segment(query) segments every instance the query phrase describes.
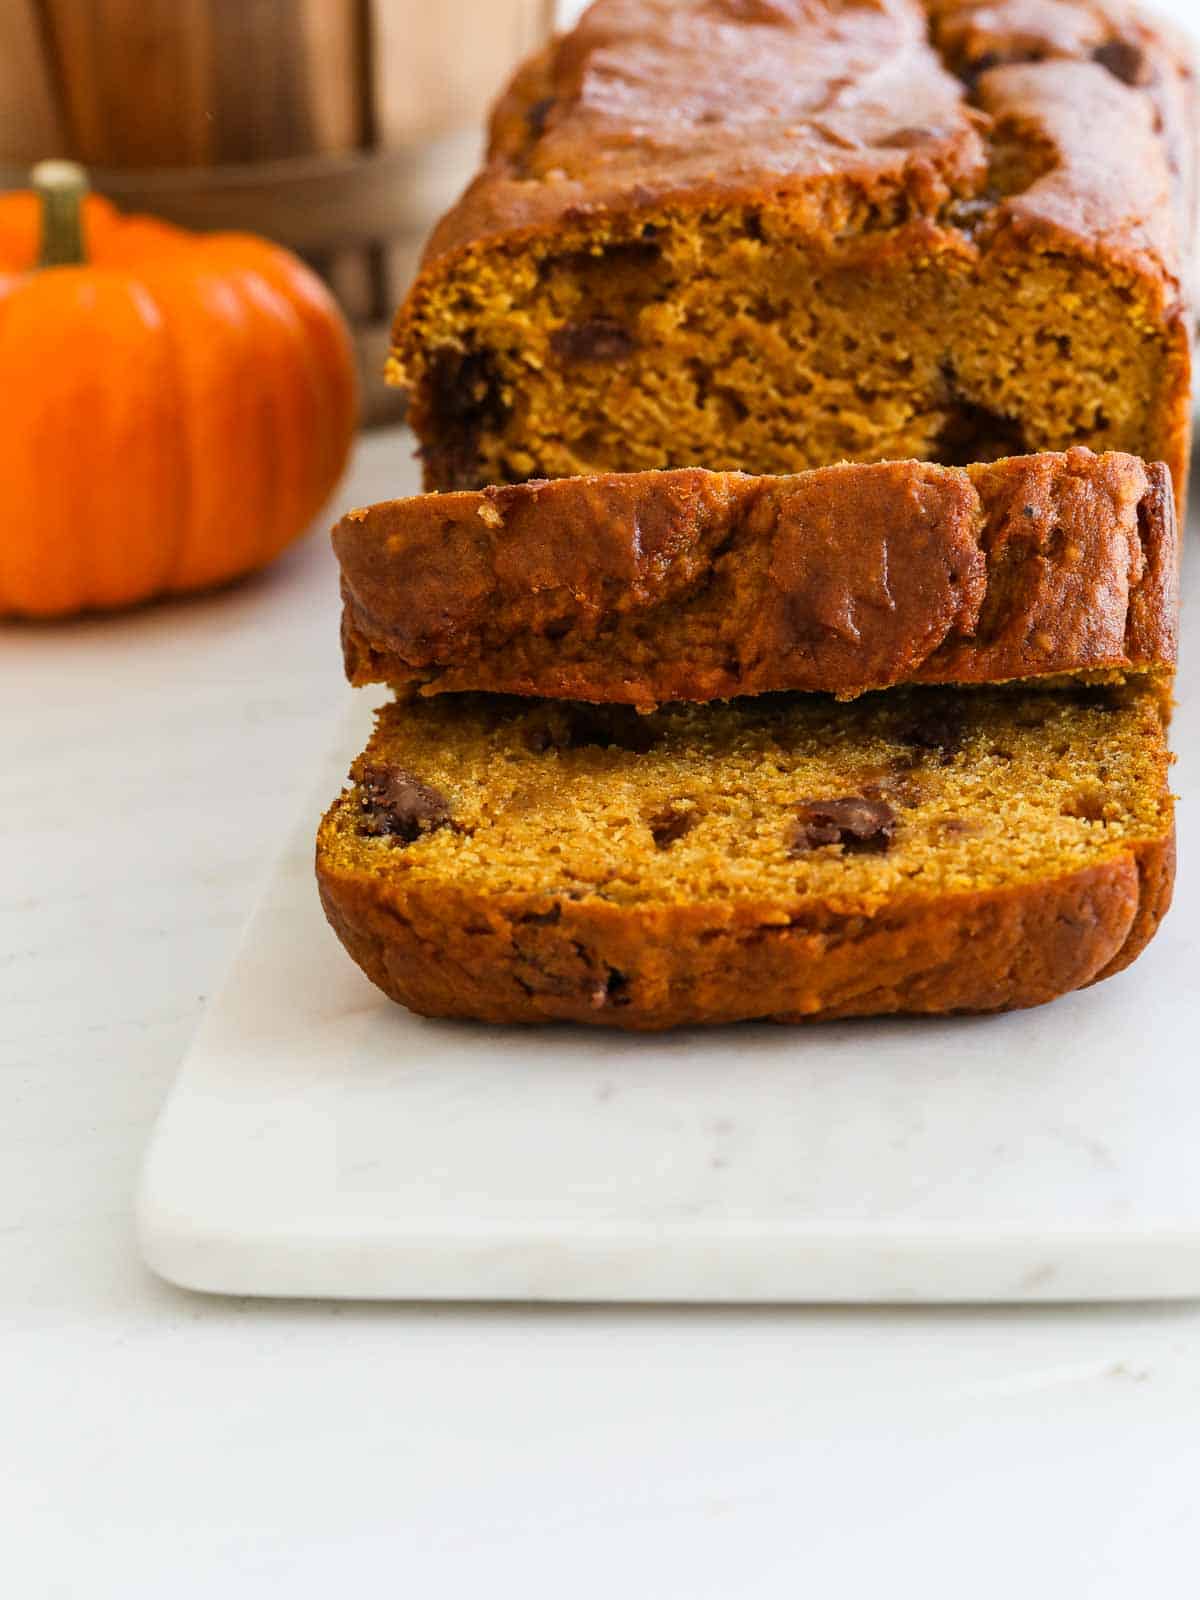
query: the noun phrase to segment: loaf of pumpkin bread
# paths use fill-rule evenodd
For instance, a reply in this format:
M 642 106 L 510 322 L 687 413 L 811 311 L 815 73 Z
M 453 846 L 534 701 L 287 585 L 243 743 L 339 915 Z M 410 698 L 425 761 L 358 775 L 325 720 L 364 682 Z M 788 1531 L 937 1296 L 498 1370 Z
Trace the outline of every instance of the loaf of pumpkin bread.
M 596 0 L 577 27 L 523 67 L 496 107 L 485 168 L 436 230 L 395 328 L 392 378 L 408 386 L 429 489 L 473 488 L 540 477 L 684 466 L 777 475 L 837 461 L 915 458 L 953 464 L 1082 444 L 1167 462 L 1182 498 L 1189 434 L 1190 315 L 1183 273 L 1194 235 L 1196 106 L 1191 67 L 1181 46 L 1117 0 Z
M 822 696 L 766 696 L 713 707 L 673 706 L 642 717 L 630 708 L 464 696 L 390 705 L 318 833 L 317 872 L 326 915 L 352 957 L 385 993 L 423 1015 L 518 1023 L 563 1019 L 636 1029 L 770 1017 L 785 1020 L 898 1012 L 986 1011 L 1034 1005 L 1120 970 L 1144 947 L 1170 901 L 1174 851 L 1161 690 L 1137 682 L 1069 690 L 900 688 L 843 705 Z
M 965 684 L 1172 669 L 1175 658 L 1177 549 L 1169 473 L 1131 457 L 1076 449 L 960 469 L 912 462 L 837 465 L 783 478 L 711 473 L 697 468 L 582 478 L 419 497 L 350 512 L 333 531 L 344 596 L 343 642 L 348 675 L 356 684 L 383 680 L 402 695 L 475 689 L 651 707 L 784 690 L 827 691 L 845 698 L 902 682 Z

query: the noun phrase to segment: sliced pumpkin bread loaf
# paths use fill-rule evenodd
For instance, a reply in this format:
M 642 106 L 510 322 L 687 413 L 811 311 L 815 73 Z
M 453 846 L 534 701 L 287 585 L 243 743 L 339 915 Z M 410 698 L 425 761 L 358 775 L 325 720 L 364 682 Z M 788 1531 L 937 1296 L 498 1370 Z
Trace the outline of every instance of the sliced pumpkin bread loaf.
M 698 701 L 783 690 L 827 691 L 845 697 L 902 682 L 966 684 L 1171 668 L 1175 661 L 1177 546 L 1169 472 L 1132 457 L 1075 449 L 960 469 L 909 461 L 824 467 L 789 477 L 757 477 L 689 469 L 569 479 L 395 501 L 348 513 L 333 531 L 344 596 L 343 645 L 352 682 L 385 681 L 401 694 L 485 690 L 651 707 L 661 701 Z
M 769 1017 L 784 1020 L 897 1012 L 986 1011 L 1034 1005 L 1120 970 L 1148 941 L 1170 900 L 1174 853 L 1161 687 L 1136 682 L 1068 690 L 903 688 L 841 704 L 821 695 L 777 695 L 703 707 L 672 706 L 643 717 L 628 708 L 471 695 L 390 705 L 318 833 L 317 871 L 326 914 L 350 954 L 387 994 L 422 1014 L 515 1023 L 565 1019 L 635 1029 Z
M 1187 260 L 1195 231 L 1196 87 L 1185 48 L 1122 0 L 597 0 L 578 24 L 521 69 L 495 109 L 485 167 L 432 236 L 420 274 L 396 320 L 392 376 L 408 385 L 429 488 L 448 489 L 605 471 L 689 465 L 777 474 L 838 461 L 916 457 L 952 463 L 1081 443 L 1167 461 L 1183 494 L 1190 422 Z

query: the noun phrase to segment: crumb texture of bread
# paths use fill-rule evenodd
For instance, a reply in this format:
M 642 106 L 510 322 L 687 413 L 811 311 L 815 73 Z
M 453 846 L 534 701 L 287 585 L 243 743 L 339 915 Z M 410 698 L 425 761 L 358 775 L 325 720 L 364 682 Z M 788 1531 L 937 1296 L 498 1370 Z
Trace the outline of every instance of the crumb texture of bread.
M 569 1020 L 641 1030 L 769 1017 L 785 1020 L 898 1012 L 988 1011 L 1037 1004 L 1120 969 L 1149 938 L 1169 903 L 1174 855 L 1162 688 L 1135 682 L 1062 691 L 898 689 L 843 705 L 825 697 L 778 695 L 707 707 L 672 706 L 642 717 L 628 707 L 467 696 L 390 705 L 319 831 L 316 868 L 326 915 L 350 954 L 386 993 L 422 1014 L 510 1022 Z
M 835 462 L 914 458 L 950 464 L 1085 445 L 1167 462 L 1181 503 L 1190 429 L 1190 295 L 1183 276 L 1195 233 L 1196 105 L 1191 63 L 1181 47 L 1127 6 L 1074 0 L 598 0 L 577 26 L 522 69 L 495 109 L 486 167 L 434 233 L 420 274 L 395 323 L 392 377 L 408 386 L 429 489 L 447 490 L 591 473 L 691 466 L 779 475 Z
M 1169 473 L 1131 457 L 1074 449 L 1064 455 L 1022 457 L 965 469 L 909 462 L 832 466 L 781 479 L 687 469 L 565 480 L 413 498 L 350 513 L 334 531 L 344 595 L 343 643 L 348 675 L 356 684 L 383 680 L 401 694 L 478 690 L 638 705 L 719 699 L 784 690 L 822 691 L 846 698 L 901 682 L 974 683 L 1172 668 L 1176 655 L 1177 549 Z

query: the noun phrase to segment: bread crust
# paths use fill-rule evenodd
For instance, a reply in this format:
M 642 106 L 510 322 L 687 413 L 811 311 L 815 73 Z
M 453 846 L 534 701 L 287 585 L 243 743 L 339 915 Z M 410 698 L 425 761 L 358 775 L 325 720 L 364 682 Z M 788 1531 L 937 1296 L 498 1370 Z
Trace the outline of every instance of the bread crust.
M 1133 963 L 1150 942 L 1168 911 L 1172 901 L 1177 861 L 1176 837 L 1173 830 L 1169 837 L 1159 842 L 1145 844 L 1135 853 L 1139 882 L 1137 909 L 1124 943 L 1108 962 L 1091 981 L 1099 982 L 1120 972 Z
M 777 479 L 689 470 L 595 476 L 409 499 L 349 512 L 332 532 L 342 574 L 344 657 L 352 683 L 386 682 L 402 696 L 474 689 L 650 707 L 665 700 L 700 701 L 781 690 L 827 691 L 845 697 L 904 682 L 977 684 L 1064 674 L 1169 669 L 1175 663 L 1178 551 L 1169 473 L 1130 456 L 1077 449 L 957 469 L 919 463 L 844 464 Z
M 998 221 L 1098 250 L 1179 292 L 1183 239 L 1189 247 L 1195 227 L 1195 111 L 1189 50 L 1179 35 L 1119 0 L 999 0 L 881 0 L 877 5 L 817 5 L 801 0 L 599 0 L 574 29 L 521 67 L 493 111 L 486 165 L 457 205 L 437 224 L 423 256 L 424 270 L 486 241 L 564 230 L 597 212 L 635 211 L 666 200 L 698 207 L 811 187 L 871 194 L 877 206 L 903 195 L 905 213 L 935 219 L 962 186 L 985 188 L 990 128 L 1004 115 L 1024 120 L 1030 136 L 1053 147 L 1042 175 L 1018 194 L 989 197 Z M 402 345 L 409 313 L 401 309 L 395 342 Z
M 399 888 L 383 878 L 339 870 L 324 832 L 318 840 L 317 873 L 325 915 L 348 952 L 373 982 L 394 1000 L 425 1016 L 513 1023 L 568 1021 L 640 1031 L 758 1019 L 790 1022 L 896 1013 L 990 1012 L 1034 1006 L 1122 970 L 1144 946 L 1170 902 L 1175 839 L 1146 842 L 1107 862 L 1026 887 L 890 901 L 874 916 L 840 914 L 825 903 L 620 907 L 597 900 L 558 900 L 552 909 L 533 895 L 480 899 L 453 886 Z

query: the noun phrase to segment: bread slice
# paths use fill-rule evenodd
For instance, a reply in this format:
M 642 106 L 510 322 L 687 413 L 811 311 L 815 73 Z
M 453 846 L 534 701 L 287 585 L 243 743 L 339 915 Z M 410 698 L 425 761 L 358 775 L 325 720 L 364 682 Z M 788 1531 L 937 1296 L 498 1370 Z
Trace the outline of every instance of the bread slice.
M 412 388 L 411 420 L 421 440 L 428 489 L 471 488 L 523 479 L 681 466 L 780 474 L 836 461 L 917 458 L 953 463 L 1085 444 L 1167 462 L 1183 495 L 1190 423 L 1187 261 L 1195 235 L 1196 97 L 1193 69 L 1179 44 L 1121 0 L 870 0 L 598 0 L 577 26 L 522 69 L 496 108 L 485 168 L 433 235 L 419 276 L 395 323 L 392 376 Z
M 1162 699 L 1152 684 L 1067 691 L 898 689 L 843 705 L 819 696 L 771 696 L 706 707 L 673 706 L 641 718 L 631 709 L 470 695 L 390 705 L 318 833 L 317 872 L 326 915 L 350 954 L 385 993 L 424 1015 L 519 1023 L 563 1019 L 641 1030 L 765 1017 L 787 1020 L 897 1012 L 986 1011 L 1035 1005 L 1121 969 L 1145 946 L 1170 902 L 1174 852 Z
M 651 707 L 661 701 L 698 701 L 783 690 L 827 691 L 845 697 L 903 682 L 967 684 L 1172 667 L 1175 660 L 1177 549 L 1169 473 L 1131 457 L 1074 449 L 1066 454 L 1016 458 L 963 470 L 913 462 L 834 466 L 780 479 L 687 470 L 575 479 L 411 499 L 350 512 L 333 531 L 344 595 L 343 644 L 348 675 L 355 684 L 383 680 L 401 694 L 483 690 Z

